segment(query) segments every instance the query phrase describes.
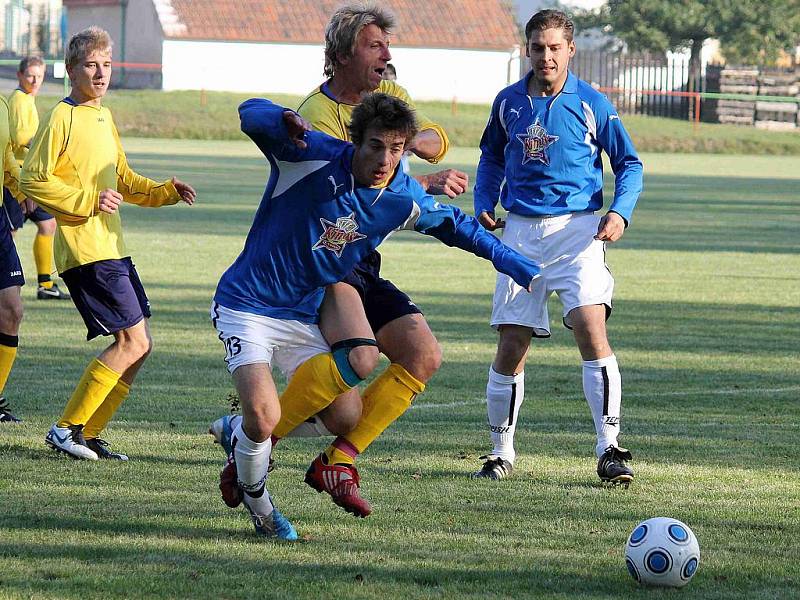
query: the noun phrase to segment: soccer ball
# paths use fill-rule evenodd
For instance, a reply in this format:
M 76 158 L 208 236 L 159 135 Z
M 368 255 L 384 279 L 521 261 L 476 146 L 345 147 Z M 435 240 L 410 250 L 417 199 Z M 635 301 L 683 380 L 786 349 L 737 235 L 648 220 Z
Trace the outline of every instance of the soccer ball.
M 657 586 L 680 587 L 686 585 L 695 573 L 699 564 L 700 554 L 698 541 L 690 528 L 679 520 L 665 517 L 659 517 L 646 520 L 638 524 L 628 538 L 625 551 L 625 558 L 628 571 L 633 578 L 641 584 Z

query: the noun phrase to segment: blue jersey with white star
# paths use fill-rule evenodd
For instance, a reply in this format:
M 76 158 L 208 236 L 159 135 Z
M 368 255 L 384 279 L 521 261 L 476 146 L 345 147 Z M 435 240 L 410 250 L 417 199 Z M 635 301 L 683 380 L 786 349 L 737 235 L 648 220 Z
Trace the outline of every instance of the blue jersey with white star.
M 340 281 L 395 229 L 413 229 L 492 261 L 495 267 L 526 288 L 539 270 L 535 264 L 504 245 L 474 219 L 453 206 L 438 203 L 412 178 L 399 171 L 385 188 L 372 188 L 356 183 L 352 173 L 353 145 L 319 132 L 307 132 L 304 137 L 307 147 L 301 150 L 289 138 L 283 118 L 284 108 L 262 99 L 250 99 L 239 107 L 242 131 L 252 139 L 266 156 L 271 167 L 268 183 L 241 254 L 222 276 L 213 299 L 227 308 L 270 317 L 316 323 L 325 285 Z
M 642 187 L 642 164 L 614 108 L 605 96 L 569 72 L 563 90 L 554 96 L 532 97 L 527 92 L 530 74 L 499 93 L 493 104 L 491 114 L 480 144 L 481 154 L 474 191 L 474 207 L 476 216 L 484 211 L 493 214 L 498 200 L 508 212 L 530 217 L 599 210 L 603 205 L 602 150 L 607 153 L 616 178 L 614 199 L 609 208 L 629 222 Z

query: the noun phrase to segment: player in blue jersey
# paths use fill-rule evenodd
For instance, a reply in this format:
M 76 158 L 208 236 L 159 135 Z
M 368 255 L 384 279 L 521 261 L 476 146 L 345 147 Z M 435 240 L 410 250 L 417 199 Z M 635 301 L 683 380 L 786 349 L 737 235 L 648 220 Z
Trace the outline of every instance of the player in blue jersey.
M 544 10 L 533 15 L 526 27 L 527 52 L 533 69 L 521 80 L 498 93 L 483 137 L 474 196 L 475 214 L 488 230 L 504 227 L 503 242 L 541 264 L 542 281 L 531 294 L 519 293 L 523 290 L 504 275 L 498 275 L 491 322 L 499 331 L 497 352 L 489 373 L 487 392 L 488 421 L 494 447 L 475 476 L 498 480 L 511 474 L 515 457 L 513 438 L 524 391 L 524 365 L 532 337 L 550 337 L 547 298 L 555 291 L 563 304 L 563 324 L 572 330 L 582 358 L 584 392 L 592 414 L 597 435 L 598 476 L 604 481 L 628 484 L 633 478 L 628 451 L 619 447 L 621 380 L 617 361 L 607 339 L 605 322 L 611 312 L 614 280 L 605 263 L 605 244 L 617 241 L 624 233 L 642 188 L 642 164 L 613 106 L 605 97 L 567 70 L 575 51 L 573 23 L 560 11 Z M 605 215 L 595 214 L 603 208 L 602 151 L 607 153 L 616 178 L 614 198 Z M 505 222 L 494 214 L 498 199 L 509 214 Z
M 259 533 L 272 537 L 296 539 L 293 527 L 275 508 L 265 488 L 272 432 L 280 420 L 288 432 L 330 404 L 336 396 L 359 384 L 376 366 L 378 354 L 374 335 L 368 326 L 329 348 L 317 325 L 325 286 L 340 280 L 395 229 L 413 229 L 492 261 L 493 265 L 526 289 L 539 271 L 534 263 L 511 250 L 458 208 L 436 202 L 415 180 L 395 168 L 417 128 L 413 111 L 401 100 L 381 93 L 367 96 L 353 113 L 350 129 L 352 144 L 318 132 L 308 131 L 309 125 L 298 114 L 261 99 L 250 99 L 239 107 L 242 129 L 266 155 L 271 168 L 268 184 L 241 254 L 221 278 L 212 304 L 212 320 L 226 349 L 226 361 L 240 399 L 243 419 L 231 436 L 232 454 L 220 480 L 224 499 L 230 507 L 244 502 Z M 291 376 L 283 397 L 292 398 L 292 410 L 283 412 L 271 374 L 272 363 Z

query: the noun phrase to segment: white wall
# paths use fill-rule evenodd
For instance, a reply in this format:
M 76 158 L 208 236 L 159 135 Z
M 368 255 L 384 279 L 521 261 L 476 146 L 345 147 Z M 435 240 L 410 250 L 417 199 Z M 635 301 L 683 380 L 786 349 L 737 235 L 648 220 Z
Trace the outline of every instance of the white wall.
M 163 90 L 198 89 L 249 92 L 272 92 L 305 95 L 323 81 L 323 47 L 319 45 L 297 45 L 209 42 L 165 40 L 163 44 Z M 490 102 L 501 88 L 507 85 L 509 71 L 512 81 L 516 81 L 519 70 L 519 56 L 513 59 L 510 52 L 485 52 L 465 50 L 392 48 L 393 61 L 398 72 L 398 82 L 406 88 L 413 99 L 429 99 L 452 100 L 454 96 L 459 102 Z
M 397 82 L 406 88 L 414 100 L 451 100 L 455 98 L 460 102 L 489 103 L 504 86 L 519 79 L 519 51 L 499 52 L 464 50 L 404 48 L 394 47 L 391 51 L 398 76 Z

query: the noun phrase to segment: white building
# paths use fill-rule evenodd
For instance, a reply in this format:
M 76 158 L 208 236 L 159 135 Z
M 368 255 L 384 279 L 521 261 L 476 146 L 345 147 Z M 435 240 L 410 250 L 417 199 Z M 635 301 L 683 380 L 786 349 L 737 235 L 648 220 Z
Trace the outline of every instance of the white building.
M 331 15 L 345 0 L 251 0 L 247 2 L 200 0 L 66 0 L 69 34 L 93 24 L 106 28 L 115 40 L 115 60 L 139 65 L 125 68 L 125 85 L 136 87 L 161 87 L 166 90 L 197 89 L 247 92 L 305 94 L 323 81 L 324 29 Z M 399 81 L 414 98 L 484 102 L 490 102 L 499 89 L 518 78 L 520 59 L 520 33 L 512 11 L 506 0 L 395 0 L 390 4 L 399 22 L 392 39 L 391 50 Z

